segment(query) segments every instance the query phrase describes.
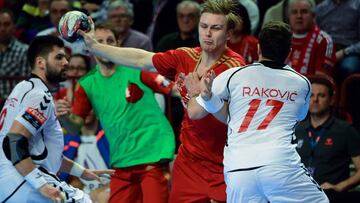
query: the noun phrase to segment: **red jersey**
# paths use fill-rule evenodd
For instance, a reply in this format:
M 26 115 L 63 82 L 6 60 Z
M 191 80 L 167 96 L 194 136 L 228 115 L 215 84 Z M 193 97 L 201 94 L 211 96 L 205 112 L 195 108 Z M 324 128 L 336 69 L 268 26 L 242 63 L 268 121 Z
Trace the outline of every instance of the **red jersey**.
M 246 35 L 245 37 L 244 35 L 240 41 L 236 43 L 231 43 L 229 40 L 227 44 L 229 48 L 230 48 L 234 51 L 242 56 L 247 64 L 250 64 L 258 60 L 258 39 L 255 37 L 251 35 Z
M 193 120 L 189 119 L 186 108 L 185 108 L 189 99 L 185 86 L 177 81 L 179 73 L 183 73 L 186 75 L 190 72 L 194 72 L 201 59 L 201 53 L 202 49 L 199 47 L 194 48 L 179 48 L 175 50 L 168 50 L 170 51 L 155 54 L 152 59 L 155 67 L 161 75 L 176 81 L 181 95 L 184 106 L 184 116 L 181 129 L 180 138 L 183 148 L 196 158 L 204 159 L 215 162 L 222 165 L 223 157 L 223 150 L 226 142 L 227 132 L 227 126 L 219 121 L 210 114 L 204 118 L 199 120 Z M 229 49 L 226 49 L 223 54 L 209 70 L 214 70 L 215 74 L 218 75 L 229 68 L 242 66 L 245 64 L 244 60 L 241 56 Z
M 313 75 L 317 71 L 332 75 L 334 65 L 336 61 L 335 50 L 334 44 L 331 37 L 326 33 L 322 31 L 315 25 L 306 35 L 301 37 L 294 35 L 292 41 L 292 48 L 287 60 L 286 63 L 292 67 L 298 72 L 305 75 Z

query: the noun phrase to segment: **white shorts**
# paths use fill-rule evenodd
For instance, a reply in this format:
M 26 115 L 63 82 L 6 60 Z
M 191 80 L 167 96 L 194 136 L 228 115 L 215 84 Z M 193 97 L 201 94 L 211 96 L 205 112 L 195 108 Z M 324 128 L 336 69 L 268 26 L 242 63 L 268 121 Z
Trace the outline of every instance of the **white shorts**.
M 276 203 L 328 203 L 329 201 L 327 197 L 320 187 L 309 174 L 305 168 L 300 166 L 267 165 L 269 166 L 264 166 L 250 170 L 245 170 L 230 172 L 225 172 L 225 180 L 227 187 L 226 191 L 227 195 L 227 203 L 240 203 L 244 202 L 249 203 L 268 203 L 266 202 Z

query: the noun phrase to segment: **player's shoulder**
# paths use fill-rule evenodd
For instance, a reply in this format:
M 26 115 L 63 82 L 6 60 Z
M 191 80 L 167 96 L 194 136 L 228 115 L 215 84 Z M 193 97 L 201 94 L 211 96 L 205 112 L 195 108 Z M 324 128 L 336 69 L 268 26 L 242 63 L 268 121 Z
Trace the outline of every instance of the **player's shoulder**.
M 228 48 L 218 61 L 218 63 L 221 63 L 228 66 L 229 68 L 236 67 L 244 66 L 246 64 L 244 58 L 239 54 Z
M 192 48 L 186 47 L 180 47 L 174 50 L 176 51 L 174 52 L 178 53 L 183 54 L 187 57 L 193 58 L 195 60 L 199 59 L 201 55 L 201 48 L 199 47 Z

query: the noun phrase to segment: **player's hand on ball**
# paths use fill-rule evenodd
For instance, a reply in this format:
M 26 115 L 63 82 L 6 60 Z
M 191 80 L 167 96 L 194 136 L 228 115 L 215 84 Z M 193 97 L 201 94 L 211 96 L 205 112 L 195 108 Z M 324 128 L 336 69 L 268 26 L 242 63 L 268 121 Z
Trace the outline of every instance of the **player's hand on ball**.
M 62 196 L 61 191 L 54 187 L 48 184 L 46 184 L 39 188 L 39 192 L 44 196 L 49 198 L 54 202 L 62 202 L 64 200 Z
M 93 21 L 91 17 L 89 15 L 88 20 L 88 21 L 90 25 L 90 30 L 85 32 L 85 31 L 79 29 L 77 32 L 78 34 L 82 36 L 85 43 L 88 48 L 92 48 L 94 45 L 98 43 L 95 36 L 95 26 Z

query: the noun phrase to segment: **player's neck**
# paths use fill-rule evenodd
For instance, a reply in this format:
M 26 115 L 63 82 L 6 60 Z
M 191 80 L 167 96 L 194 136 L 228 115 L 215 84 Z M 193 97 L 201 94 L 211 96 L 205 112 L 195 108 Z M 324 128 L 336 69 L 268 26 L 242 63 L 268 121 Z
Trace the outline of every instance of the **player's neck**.
M 211 52 L 205 52 L 203 51 L 201 55 L 201 59 L 200 66 L 207 66 L 209 68 L 220 58 L 226 49 L 226 46 L 222 47 L 224 48 L 220 48 L 217 50 L 215 50 Z
M 102 63 L 98 63 L 99 67 L 101 68 L 99 69 L 101 74 L 105 77 L 109 77 L 115 72 L 116 66 L 115 64 L 111 64 L 113 65 L 109 64 L 107 65 Z
M 323 113 L 311 114 L 310 112 L 310 119 L 311 125 L 312 127 L 316 128 L 322 125 L 328 120 L 331 115 L 331 113 L 332 112 L 328 111 Z

